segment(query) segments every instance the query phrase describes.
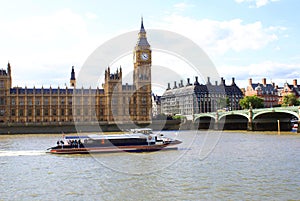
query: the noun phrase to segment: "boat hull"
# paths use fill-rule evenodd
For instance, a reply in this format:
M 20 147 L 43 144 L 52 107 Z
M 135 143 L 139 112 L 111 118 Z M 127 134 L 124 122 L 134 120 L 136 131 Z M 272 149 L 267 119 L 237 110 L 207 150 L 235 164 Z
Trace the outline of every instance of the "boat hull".
M 175 147 L 170 147 L 167 145 L 149 145 L 144 146 L 119 146 L 101 147 L 81 148 L 67 148 L 55 149 L 51 149 L 46 153 L 57 154 L 85 154 L 104 153 L 125 152 L 148 152 L 161 151 L 172 150 L 176 150 L 179 148 Z

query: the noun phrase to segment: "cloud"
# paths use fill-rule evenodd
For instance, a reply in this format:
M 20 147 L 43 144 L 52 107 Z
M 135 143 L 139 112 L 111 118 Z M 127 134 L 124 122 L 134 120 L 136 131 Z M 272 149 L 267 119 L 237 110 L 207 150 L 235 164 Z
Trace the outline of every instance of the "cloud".
M 273 2 L 280 1 L 278 0 L 234 0 L 238 3 L 244 3 L 246 2 L 252 4 L 248 7 L 253 7 L 252 3 L 254 3 L 256 8 L 261 8 L 259 7 L 265 6 L 270 3 Z
M 0 31 L 0 54 L 4 61 L 9 60 L 12 66 L 13 80 L 13 86 L 17 85 L 22 86 L 27 85 L 28 87 L 44 85 L 50 83 L 55 86 L 69 81 L 71 66 L 74 65 L 78 73 L 80 65 L 84 62 L 88 55 L 96 47 L 91 47 L 91 41 L 94 40 L 88 32 L 86 23 L 83 16 L 81 16 L 69 9 L 63 9 L 48 15 L 35 16 L 6 20 L 0 20 L 0 25 L 6 28 Z M 7 64 L 2 62 L 1 66 Z
M 240 85 L 239 87 L 246 87 L 247 81 L 250 78 L 252 78 L 254 82 L 261 82 L 262 78 L 268 78 L 269 82 L 273 81 L 277 85 L 282 86 L 285 81 L 292 83 L 292 80 L 300 77 L 299 69 L 300 67 L 300 63 L 284 63 L 273 61 L 263 61 L 265 62 L 251 64 L 244 66 L 229 66 L 227 65 L 219 66 L 218 70 L 222 76 L 227 77 L 225 78 L 236 77 L 237 81 Z
M 180 3 L 174 4 L 173 7 L 175 10 L 176 11 L 181 11 L 179 12 L 186 10 L 187 8 L 194 7 L 194 5 L 185 3 L 186 2 L 182 2 Z
M 186 17 L 175 14 L 171 14 L 163 18 L 161 22 L 156 24 L 159 28 L 170 30 L 186 36 L 194 41 L 198 44 L 207 52 L 211 55 L 220 55 L 232 50 L 236 52 L 247 50 L 255 50 L 260 49 L 266 46 L 270 43 L 279 39 L 277 35 L 279 31 L 284 31 L 285 27 L 270 26 L 272 27 L 264 27 L 262 22 L 258 21 L 250 23 L 245 23 L 240 19 L 234 19 L 226 21 L 219 21 L 207 19 L 203 19 L 199 20 Z
M 99 17 L 95 14 L 96 13 L 88 12 L 85 14 L 87 18 L 93 20 L 98 18 Z

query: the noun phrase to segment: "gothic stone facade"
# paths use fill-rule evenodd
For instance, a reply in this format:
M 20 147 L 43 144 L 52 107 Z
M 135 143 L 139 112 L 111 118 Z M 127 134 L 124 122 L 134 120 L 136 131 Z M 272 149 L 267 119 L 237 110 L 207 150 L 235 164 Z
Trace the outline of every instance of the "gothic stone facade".
M 113 123 L 120 122 L 151 123 L 151 117 L 151 49 L 146 37 L 146 32 L 142 21 L 137 43 L 134 49 L 134 64 L 133 85 L 122 85 L 122 68 L 118 69 L 115 73 L 111 73 L 109 66 L 105 72 L 105 81 L 102 88 L 92 89 L 76 88 L 76 83 L 74 67 L 72 67 L 70 83 L 71 88 L 28 88 L 12 87 L 11 65 L 8 62 L 7 70 L 0 70 L 0 122 L 5 123 L 36 123 L 71 122 L 75 121 L 80 122 L 96 122 Z

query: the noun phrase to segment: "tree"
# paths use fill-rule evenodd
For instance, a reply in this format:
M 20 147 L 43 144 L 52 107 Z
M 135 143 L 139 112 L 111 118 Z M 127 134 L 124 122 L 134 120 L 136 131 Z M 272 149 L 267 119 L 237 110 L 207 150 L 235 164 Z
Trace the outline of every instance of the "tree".
M 289 94 L 284 96 L 283 97 L 283 101 L 282 106 L 288 106 L 299 105 L 299 100 L 297 100 L 297 96 L 296 98 L 295 94 Z
M 242 99 L 241 99 L 239 103 L 242 108 L 245 109 L 249 109 L 251 105 L 252 108 L 263 108 L 264 106 L 263 99 L 260 98 L 255 95 L 253 96 L 247 96 Z
M 217 108 L 221 109 L 229 107 L 230 102 L 228 97 L 222 98 L 224 97 L 219 97 L 221 98 L 217 99 Z

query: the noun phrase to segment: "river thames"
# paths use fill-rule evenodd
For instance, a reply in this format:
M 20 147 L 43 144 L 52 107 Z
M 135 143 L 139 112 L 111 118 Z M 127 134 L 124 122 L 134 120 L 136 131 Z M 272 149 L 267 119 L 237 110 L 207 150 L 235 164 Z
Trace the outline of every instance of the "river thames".
M 178 150 L 166 151 L 160 151 L 152 153 L 121 153 L 89 155 L 53 155 L 45 153 L 46 149 L 54 145 L 61 135 L 0 135 L 0 200 L 300 200 L 300 135 L 270 135 L 259 133 L 233 132 L 179 131 L 167 131 L 163 134 L 183 141 Z

